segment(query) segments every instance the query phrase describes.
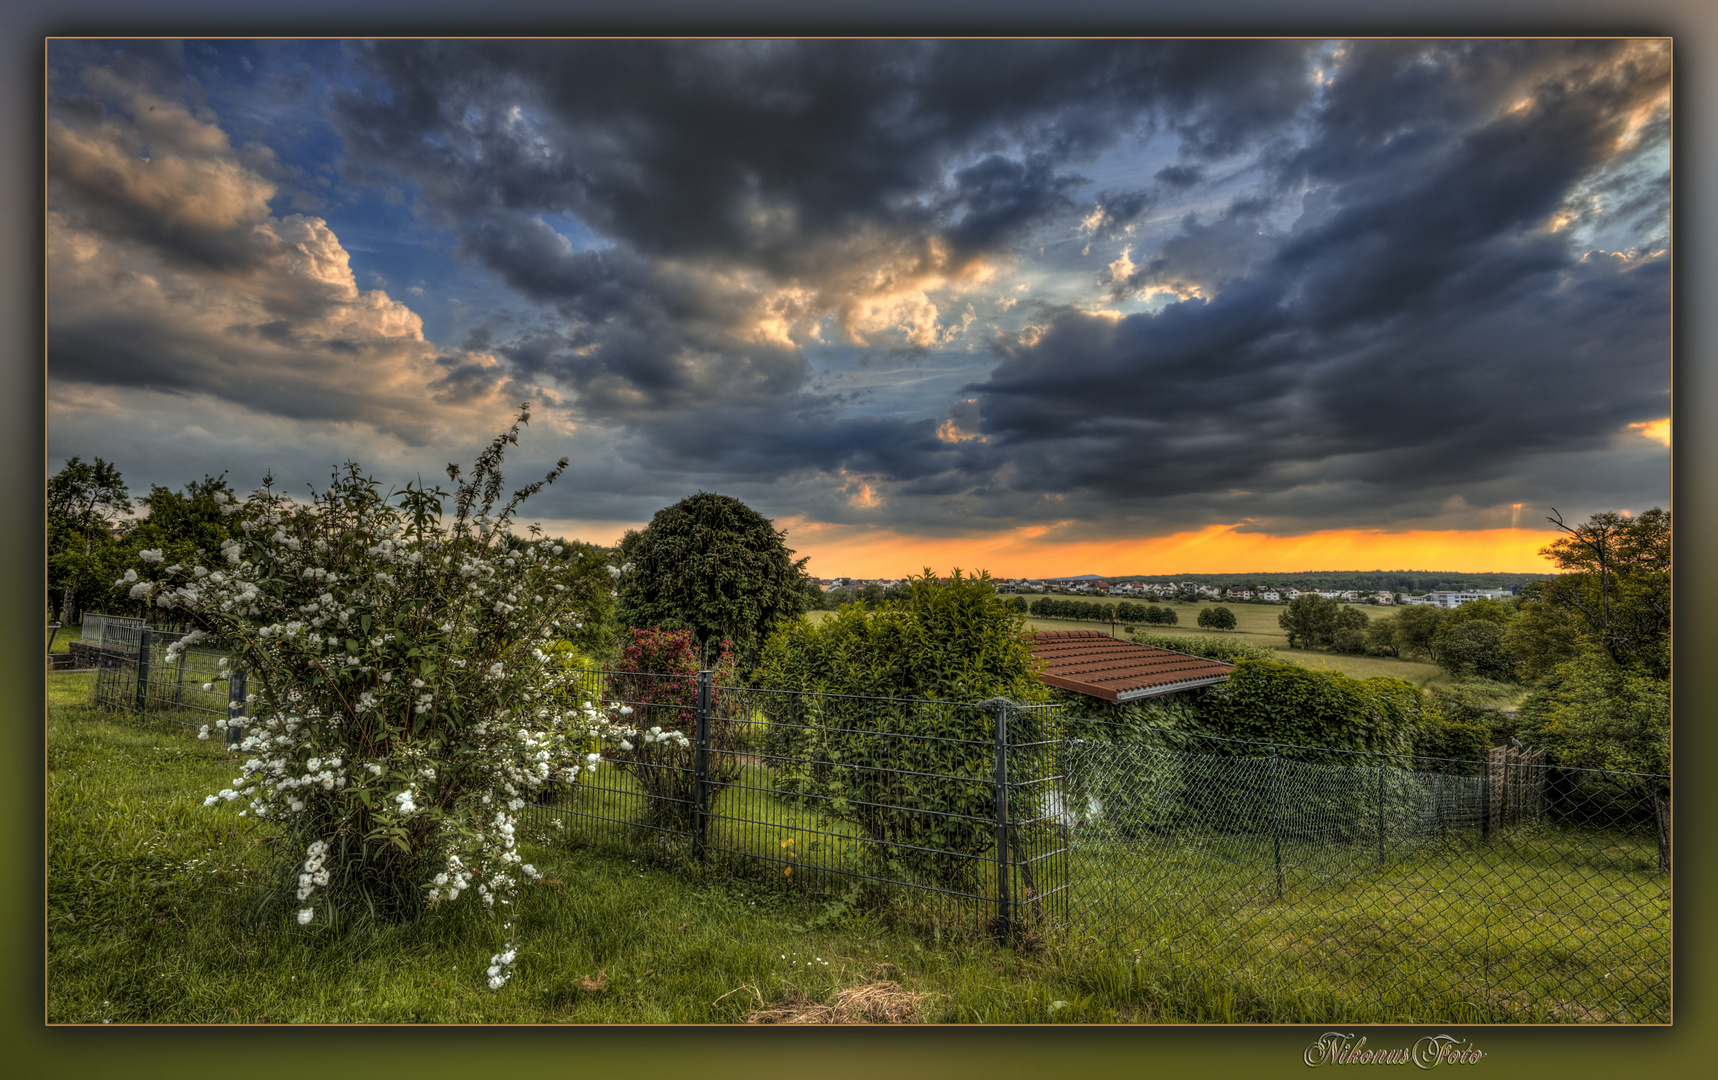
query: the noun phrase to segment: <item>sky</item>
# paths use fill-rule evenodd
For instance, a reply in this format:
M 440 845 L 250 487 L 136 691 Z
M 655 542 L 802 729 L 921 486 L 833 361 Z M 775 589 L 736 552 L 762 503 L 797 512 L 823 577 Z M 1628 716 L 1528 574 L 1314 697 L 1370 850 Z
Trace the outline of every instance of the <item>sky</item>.
M 1670 506 L 1670 49 L 1668 41 L 59 41 L 49 43 L 47 112 L 48 468 L 98 455 L 117 464 L 135 492 L 223 473 L 242 491 L 265 475 L 300 493 L 349 459 L 392 486 L 467 464 L 525 401 L 532 415 L 507 474 L 523 484 L 568 457 L 569 471 L 526 505 L 551 533 L 605 543 L 697 490 L 734 495 L 773 519 L 815 575 L 888 576 L 958 566 L 1008 577 L 1395 569 L 1546 572 L 1547 515 Z

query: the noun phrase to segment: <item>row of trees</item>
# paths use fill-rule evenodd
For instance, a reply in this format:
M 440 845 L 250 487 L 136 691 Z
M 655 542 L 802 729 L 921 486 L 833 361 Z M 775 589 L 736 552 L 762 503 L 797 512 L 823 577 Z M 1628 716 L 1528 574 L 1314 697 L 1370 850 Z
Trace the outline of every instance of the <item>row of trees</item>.
M 1542 552 L 1566 573 L 1525 586 L 1517 598 L 1472 600 L 1452 609 L 1416 604 L 1379 619 L 1315 595 L 1300 596 L 1278 616 L 1292 646 L 1432 661 L 1455 675 L 1537 684 L 1566 662 L 1595 659 L 1654 678 L 1668 678 L 1670 611 L 1670 514 L 1656 508 L 1635 518 L 1604 512 L 1578 527 L 1553 519 L 1567 534 Z
M 1045 596 L 1027 603 L 1023 597 L 1013 597 L 1010 602 L 1017 609 L 1036 617 L 1111 622 L 1128 624 L 1177 625 L 1179 616 L 1173 609 L 1124 601 L 1118 604 L 1056 598 Z

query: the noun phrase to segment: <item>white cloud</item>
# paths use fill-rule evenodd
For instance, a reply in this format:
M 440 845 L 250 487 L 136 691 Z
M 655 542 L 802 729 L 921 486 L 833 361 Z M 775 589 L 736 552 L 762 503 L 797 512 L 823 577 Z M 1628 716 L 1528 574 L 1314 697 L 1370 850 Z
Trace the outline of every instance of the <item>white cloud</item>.
M 246 165 L 219 128 L 170 101 L 140 93 L 132 97 L 133 123 L 112 116 L 80 128 L 55 120 L 49 131 L 50 203 L 48 246 L 50 379 L 99 382 L 216 399 L 257 414 L 364 427 L 407 444 L 423 444 L 468 431 L 494 429 L 534 389 L 513 384 L 493 356 L 440 350 L 424 337 L 421 317 L 382 290 L 358 288 L 346 249 L 322 217 L 268 212 L 274 185 Z

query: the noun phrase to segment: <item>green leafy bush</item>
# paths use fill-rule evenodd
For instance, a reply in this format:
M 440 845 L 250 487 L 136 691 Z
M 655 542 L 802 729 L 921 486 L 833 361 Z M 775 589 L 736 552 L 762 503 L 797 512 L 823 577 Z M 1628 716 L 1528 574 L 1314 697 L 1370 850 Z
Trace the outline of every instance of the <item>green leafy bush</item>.
M 481 455 L 468 480 L 451 464 L 455 506 L 443 526 L 441 490 L 409 486 L 396 506 L 352 463 L 307 505 L 264 488 L 240 503 L 217 491 L 210 496 L 237 527 L 213 558 L 172 561 L 160 550 L 143 550 L 146 577 L 127 571 L 132 597 L 185 613 L 227 645 L 251 682 L 241 778 L 207 802 L 241 801 L 243 812 L 271 823 L 304 855 L 295 888 L 301 924 L 345 905 L 400 918 L 470 893 L 506 913 L 523 878 L 536 876 L 516 850 L 513 818 L 531 793 L 596 766 L 584 743 L 608 733 L 603 716 L 575 695 L 574 670 L 547 651 L 567 635 L 553 541 L 518 542 L 510 530 L 517 506 L 566 467 L 502 500 L 501 456 L 527 418 L 524 414 Z M 514 956 L 511 946 L 489 970 L 492 989 L 503 985 Z
M 1278 617 L 1279 624 L 1286 634 L 1290 648 L 1317 648 L 1329 643 L 1337 628 L 1337 615 L 1342 610 L 1337 601 L 1311 593 L 1303 593 L 1290 601 Z
M 797 791 L 828 813 L 852 820 L 873 843 L 869 853 L 882 869 L 919 875 L 948 888 L 968 886 L 994 844 L 994 708 L 821 696 L 808 701 L 792 697 L 774 705 L 764 751 L 774 759 L 784 787 Z M 874 612 L 853 604 L 816 624 L 786 623 L 768 641 L 756 678 L 759 688 L 833 695 L 926 699 L 930 702 L 980 702 L 999 697 L 1021 704 L 1045 704 L 1049 692 L 1036 680 L 1022 614 L 998 598 L 987 574 L 967 578 L 957 570 L 942 582 L 928 571 L 908 579 L 898 600 Z M 1011 743 L 1048 738 L 1047 721 L 1040 712 L 1012 712 Z M 1010 815 L 1036 816 L 1036 794 L 1022 790 Z
M 1424 720 L 1415 728 L 1413 754 L 1420 760 L 1415 767 L 1424 771 L 1450 771 L 1467 772 L 1468 768 L 1460 763 L 1486 760 L 1487 753 L 1495 743 L 1490 724 L 1482 717 L 1461 713 L 1450 714 L 1436 709 L 1428 709 Z
M 1470 676 L 1496 681 L 1506 681 L 1515 678 L 1515 663 L 1504 647 L 1506 629 L 1501 623 L 1485 620 L 1474 620 L 1439 628 L 1436 660 L 1440 667 L 1456 676 Z
M 616 615 L 624 626 L 690 630 L 695 634 L 704 664 L 713 665 L 720 641 L 729 640 L 742 674 L 753 667 L 766 635 L 779 623 L 797 619 L 814 604 L 804 567 L 807 559 L 795 560 L 773 523 L 735 498 L 702 491 L 658 512 L 645 530 L 627 533 L 618 546 L 617 558 L 621 565 Z
M 1423 694 L 1409 682 L 1390 678 L 1354 679 L 1339 672 L 1319 671 L 1270 660 L 1241 660 L 1226 684 L 1205 693 L 1200 719 L 1205 733 L 1231 738 L 1329 749 L 1292 751 L 1294 762 L 1345 768 L 1375 767 L 1378 758 L 1344 751 L 1389 755 L 1399 768 L 1413 751 L 1416 732 L 1431 721 Z M 1212 821 L 1231 822 L 1241 826 L 1270 820 L 1279 807 L 1265 784 L 1228 781 L 1235 770 L 1213 759 L 1208 776 L 1188 777 L 1189 808 Z M 1292 797 L 1293 812 L 1308 819 L 1336 823 L 1338 832 L 1363 832 L 1378 814 L 1376 789 L 1368 784 L 1318 784 Z M 1249 748 L 1242 752 L 1253 757 L 1257 749 Z
M 1339 672 L 1310 669 L 1286 662 L 1242 659 L 1227 682 L 1206 695 L 1202 718 L 1205 729 L 1213 734 L 1242 739 L 1392 754 L 1411 751 L 1412 731 L 1425 707 L 1419 689 L 1404 680 L 1389 678 L 1355 679 Z
M 1198 728 L 1197 690 L 1113 703 L 1076 692 L 1052 688 L 1051 699 L 1061 707 L 1061 723 L 1066 740 L 1058 772 L 1063 776 L 1062 799 L 1066 821 L 1077 826 L 1099 821 L 1106 832 L 1129 840 L 1178 820 L 1185 796 L 1180 755 L 1153 738 L 1154 732 L 1189 731 Z

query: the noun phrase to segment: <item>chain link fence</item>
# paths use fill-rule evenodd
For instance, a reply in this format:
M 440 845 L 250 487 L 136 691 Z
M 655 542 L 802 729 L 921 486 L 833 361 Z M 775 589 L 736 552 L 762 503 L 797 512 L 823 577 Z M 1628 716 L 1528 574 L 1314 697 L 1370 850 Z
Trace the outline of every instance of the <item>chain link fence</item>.
M 1258 999 L 1293 998 L 1296 1013 L 1314 1020 L 1353 1020 L 1335 1011 L 1361 1000 L 1395 1021 L 1664 1023 L 1670 1020 L 1670 884 L 1664 777 L 1553 768 L 1539 755 L 1499 749 L 1485 762 L 1443 761 L 1233 741 L 1177 732 L 1117 729 L 1108 736 L 1063 743 L 1058 811 L 1071 836 L 1071 938 L 1129 967 L 1138 977 L 1169 985 L 1198 972 L 1223 972 L 1238 992 Z

